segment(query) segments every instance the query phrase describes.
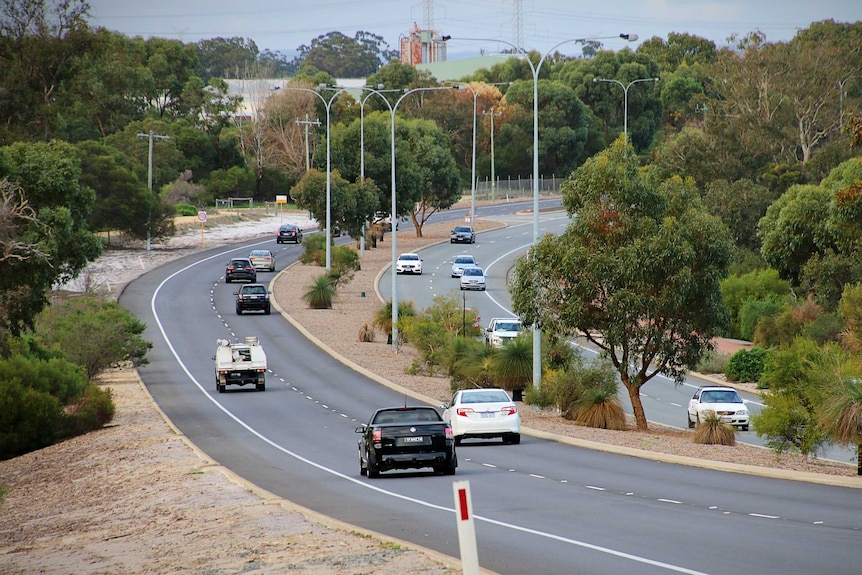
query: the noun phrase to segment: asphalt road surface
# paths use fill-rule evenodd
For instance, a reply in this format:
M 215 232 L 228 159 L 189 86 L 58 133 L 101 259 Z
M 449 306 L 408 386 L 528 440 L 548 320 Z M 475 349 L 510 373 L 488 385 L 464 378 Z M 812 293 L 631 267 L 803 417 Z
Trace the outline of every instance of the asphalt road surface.
M 263 488 L 322 513 L 457 557 L 459 553 L 451 481 L 470 480 L 481 566 L 503 574 L 605 574 L 710 573 L 856 574 L 861 560 L 862 499 L 858 490 L 710 471 L 603 453 L 523 436 L 521 445 L 503 445 L 496 441 L 458 447 L 459 469 L 454 479 L 424 471 L 387 473 L 375 480 L 360 477 L 354 428 L 379 407 L 403 404 L 404 397 L 334 361 L 308 342 L 279 315 L 234 315 L 232 285 L 223 283 L 224 265 L 231 255 L 246 254 L 252 244 L 275 251 L 280 269 L 298 256 L 300 248 L 269 239 L 196 254 L 148 273 L 128 286 L 119 301 L 148 325 L 144 336 L 154 343 L 149 365 L 139 370 L 146 386 L 176 426 L 210 457 Z M 239 339 L 246 335 L 258 335 L 268 354 L 267 391 L 216 392 L 212 358 L 217 338 Z

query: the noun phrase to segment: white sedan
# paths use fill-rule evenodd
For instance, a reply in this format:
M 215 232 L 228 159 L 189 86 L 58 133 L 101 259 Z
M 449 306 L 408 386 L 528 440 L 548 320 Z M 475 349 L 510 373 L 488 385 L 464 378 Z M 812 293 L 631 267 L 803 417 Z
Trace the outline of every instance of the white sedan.
M 451 402 L 442 404 L 444 420 L 452 426 L 455 444 L 459 446 L 464 438 L 502 438 L 503 443 L 520 444 L 520 416 L 516 405 L 505 390 L 498 388 L 480 388 L 457 391 Z
M 401 274 L 408 273 L 422 275 L 422 261 L 419 255 L 415 253 L 403 253 L 396 259 L 396 273 Z
M 749 413 L 742 398 L 734 388 L 722 386 L 700 386 L 688 404 L 688 427 L 693 428 L 702 421 L 705 412 L 711 411 L 718 415 L 723 422 L 728 423 L 745 431 L 749 431 Z
M 477 266 L 478 264 L 473 255 L 463 254 L 455 257 L 452 264 L 451 271 L 451 278 L 461 277 L 464 268 Z

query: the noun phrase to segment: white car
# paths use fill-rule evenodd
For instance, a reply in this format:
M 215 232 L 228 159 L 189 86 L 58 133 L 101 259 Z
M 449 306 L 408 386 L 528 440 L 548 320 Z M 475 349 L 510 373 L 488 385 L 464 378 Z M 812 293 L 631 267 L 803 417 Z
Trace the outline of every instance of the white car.
M 402 274 L 407 273 L 422 275 L 422 261 L 419 255 L 415 253 L 404 253 L 399 255 L 396 261 L 396 274 Z
M 456 392 L 451 402 L 442 404 L 444 420 L 452 427 L 455 444 L 459 446 L 464 438 L 502 438 L 503 443 L 520 444 L 520 416 L 516 405 L 505 390 L 497 388 L 464 389 Z
M 517 337 L 523 328 L 521 320 L 517 318 L 492 318 L 484 333 L 485 343 L 495 347 L 501 347 L 506 343 Z
M 725 422 L 739 428 L 743 431 L 749 431 L 749 410 L 744 406 L 744 401 L 734 388 L 722 386 L 700 386 L 688 404 L 688 427 L 692 428 L 701 422 L 706 411 L 713 411 Z
M 475 266 L 473 267 L 468 267 L 463 269 L 460 281 L 460 290 L 477 290 L 486 291 L 486 279 L 484 271 L 481 267 Z
M 451 278 L 461 277 L 464 268 L 477 266 L 479 264 L 472 255 L 463 254 L 455 257 L 452 264 L 451 271 Z

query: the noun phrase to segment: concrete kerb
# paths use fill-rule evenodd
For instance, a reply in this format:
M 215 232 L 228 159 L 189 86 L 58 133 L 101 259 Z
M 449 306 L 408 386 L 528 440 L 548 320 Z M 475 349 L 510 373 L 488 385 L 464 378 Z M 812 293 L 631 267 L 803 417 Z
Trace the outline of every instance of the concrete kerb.
M 793 480 L 819 484 L 862 489 L 862 483 L 853 477 L 829 475 L 769 468 L 694 458 L 601 443 L 569 437 L 530 428 L 522 427 L 522 433 L 538 438 L 555 441 L 574 446 L 668 463 L 771 478 Z M 399 393 L 434 406 L 439 403 L 436 399 L 403 387 L 370 371 L 338 353 L 307 330 L 278 305 L 277 300 L 273 299 L 273 305 L 280 315 L 310 340 L 336 360 L 371 379 Z M 380 270 L 375 278 L 375 290 L 380 301 L 385 302 L 377 288 L 380 278 L 391 266 L 391 262 Z M 277 274 L 270 282 L 270 291 L 282 274 L 301 262 L 295 262 Z M 719 385 L 728 385 L 726 382 L 700 374 L 693 374 L 697 377 Z M 441 240 L 423 247 L 418 251 L 447 241 Z M 494 229 L 507 226 L 504 223 Z

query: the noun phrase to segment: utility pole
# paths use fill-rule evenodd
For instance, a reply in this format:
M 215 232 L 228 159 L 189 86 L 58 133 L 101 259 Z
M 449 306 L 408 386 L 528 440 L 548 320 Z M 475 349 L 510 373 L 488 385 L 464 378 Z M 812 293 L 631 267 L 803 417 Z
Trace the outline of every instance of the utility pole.
M 136 137 L 143 138 L 148 138 L 148 189 L 152 195 L 153 190 L 153 160 L 154 140 L 157 139 L 166 140 L 170 139 L 169 136 L 156 134 L 151 130 L 147 133 L 138 133 Z M 147 231 L 146 251 L 151 251 L 151 231 L 152 209 L 148 210 Z
M 309 139 L 309 126 L 312 125 L 316 126 L 320 126 L 322 124 L 317 120 L 313 121 L 309 121 L 307 113 L 304 121 L 297 118 L 295 123 L 299 125 L 301 124 L 305 125 L 305 137 L 306 159 L 306 171 L 310 170 L 310 162 Z

